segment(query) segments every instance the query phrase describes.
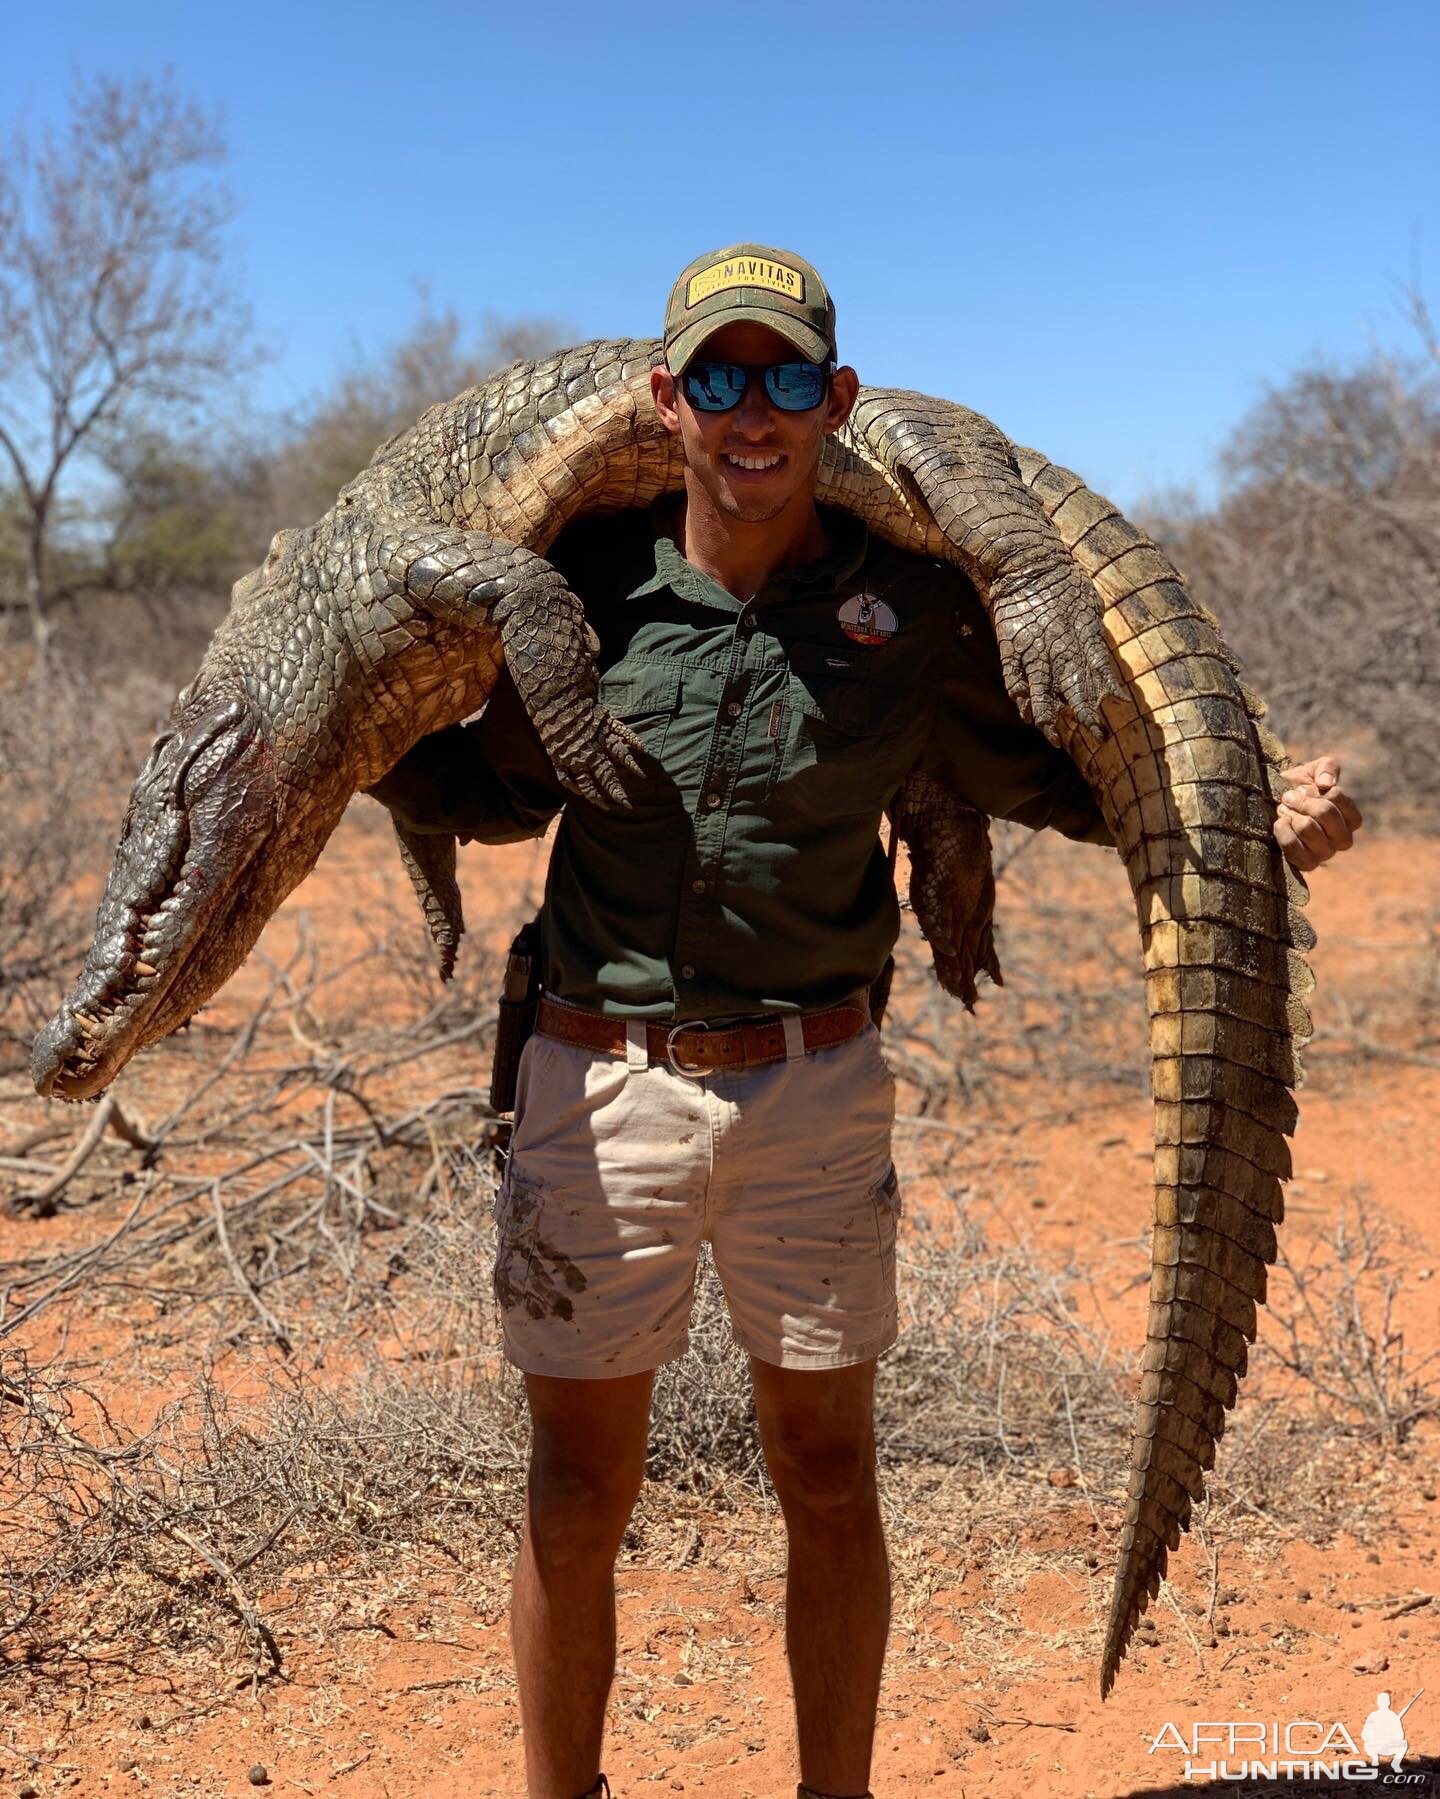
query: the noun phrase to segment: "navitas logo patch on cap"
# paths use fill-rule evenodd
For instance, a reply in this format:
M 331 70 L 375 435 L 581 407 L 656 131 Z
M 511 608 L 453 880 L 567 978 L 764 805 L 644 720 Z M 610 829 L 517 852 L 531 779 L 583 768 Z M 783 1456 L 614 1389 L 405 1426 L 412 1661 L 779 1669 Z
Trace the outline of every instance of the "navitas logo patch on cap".
M 693 307 L 719 291 L 744 287 L 763 287 L 803 304 L 805 297 L 805 277 L 801 271 L 782 263 L 751 257 L 718 261 L 691 277 L 686 287 L 686 307 Z
M 706 338 L 727 325 L 741 321 L 763 324 L 785 338 L 804 360 L 820 363 L 835 360 L 835 306 L 822 279 L 810 263 L 789 251 L 749 243 L 729 246 L 697 257 L 682 272 L 672 288 L 666 309 L 663 338 L 669 369 L 680 374 Z

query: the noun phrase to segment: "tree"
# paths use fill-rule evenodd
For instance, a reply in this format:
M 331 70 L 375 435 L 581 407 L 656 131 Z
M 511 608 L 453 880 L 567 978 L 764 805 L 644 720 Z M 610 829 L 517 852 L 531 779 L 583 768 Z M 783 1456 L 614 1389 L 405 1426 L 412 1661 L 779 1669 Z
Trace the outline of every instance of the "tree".
M 234 207 L 213 173 L 226 153 L 214 120 L 163 83 L 101 79 L 73 90 L 68 128 L 33 142 L 18 137 L 0 166 L 0 446 L 24 519 L 25 591 L 39 670 L 44 673 L 51 655 L 53 594 L 50 561 L 60 485 L 78 460 L 95 453 L 103 437 L 137 420 L 152 426 L 194 415 L 219 388 L 253 363 L 249 320 L 222 271 L 223 234 Z
M 1412 299 L 1422 353 L 1401 359 L 1376 352 L 1347 370 L 1317 364 L 1299 369 L 1267 395 L 1238 426 L 1221 456 L 1228 486 L 1215 510 L 1154 519 L 1149 527 L 1172 548 L 1200 598 L 1213 605 L 1251 681 L 1274 705 L 1274 725 L 1309 753 L 1334 746 L 1346 751 L 1365 797 L 1415 811 L 1430 829 L 1440 822 L 1433 796 L 1433 773 L 1440 747 L 1440 352 L 1421 300 Z
M 292 421 L 270 460 L 270 520 L 265 541 L 278 526 L 310 523 L 333 505 L 338 492 L 364 468 L 382 442 L 413 425 L 428 407 L 451 398 L 517 358 L 538 356 L 572 339 L 572 329 L 546 318 L 482 319 L 470 335 L 453 307 L 436 312 L 422 286 L 418 313 L 406 333 L 372 357 L 356 357 L 323 393 Z

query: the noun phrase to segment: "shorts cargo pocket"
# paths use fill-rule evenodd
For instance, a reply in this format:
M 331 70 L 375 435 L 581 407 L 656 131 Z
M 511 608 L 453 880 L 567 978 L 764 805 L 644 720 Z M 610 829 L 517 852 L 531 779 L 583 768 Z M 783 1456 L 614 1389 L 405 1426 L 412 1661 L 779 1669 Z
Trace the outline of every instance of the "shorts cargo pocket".
M 887 1287 L 893 1287 L 895 1276 L 896 1248 L 898 1220 L 901 1214 L 901 1198 L 896 1170 L 892 1164 L 885 1177 L 871 1188 L 870 1195 L 875 1214 L 875 1221 L 883 1275 Z
M 496 1215 L 497 1239 L 493 1281 L 495 1296 L 503 1313 L 521 1309 L 532 1319 L 556 1318 L 569 1323 L 574 1317 L 574 1296 L 586 1289 L 587 1279 L 575 1263 L 548 1239 L 544 1228 L 547 1192 L 538 1184 L 515 1174 L 512 1169 L 497 1198 Z
M 497 1193 L 495 1210 L 496 1242 L 493 1283 L 496 1298 L 503 1312 L 524 1306 L 539 1227 L 544 1194 L 539 1187 L 515 1176 L 511 1170 Z

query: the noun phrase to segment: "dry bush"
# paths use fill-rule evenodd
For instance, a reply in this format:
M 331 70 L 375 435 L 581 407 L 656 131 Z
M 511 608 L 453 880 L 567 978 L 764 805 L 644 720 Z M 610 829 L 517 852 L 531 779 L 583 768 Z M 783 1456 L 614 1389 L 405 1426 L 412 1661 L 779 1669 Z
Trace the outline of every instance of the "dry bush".
M 747 1358 L 733 1341 L 718 1276 L 707 1244 L 702 1250 L 687 1355 L 657 1372 L 652 1404 L 652 1425 L 647 1458 L 647 1475 L 678 1493 L 693 1495 L 711 1505 L 731 1509 L 764 1495 L 767 1484 Z
M 1171 548 L 1200 598 L 1213 606 L 1252 683 L 1270 700 L 1277 730 L 1305 745 L 1349 749 L 1362 762 L 1366 795 L 1432 830 L 1440 827 L 1431 776 L 1440 747 L 1440 370 L 1433 334 L 1417 302 L 1424 353 L 1406 364 L 1378 354 L 1348 372 L 1321 365 L 1303 369 L 1269 395 L 1236 430 L 1223 457 L 1228 490 L 1213 512 L 1149 517 L 1148 528 Z
M 1293 1377 L 1287 1397 L 1304 1400 L 1328 1427 L 1354 1437 L 1400 1446 L 1409 1441 L 1418 1422 L 1435 1414 L 1436 1394 L 1431 1384 L 1440 1352 L 1415 1357 L 1397 1320 L 1397 1299 L 1413 1272 L 1407 1259 L 1415 1246 L 1398 1242 L 1395 1232 L 1370 1212 L 1363 1187 L 1355 1189 L 1353 1208 L 1341 1206 L 1329 1237 L 1297 1266 L 1282 1241 L 1279 1260 L 1284 1276 L 1272 1298 L 1264 1352 Z
M 150 730 L 158 690 L 144 679 L 126 680 L 106 706 L 95 706 L 89 687 L 58 672 L 44 687 L 0 688 L 0 800 L 6 819 L 4 851 L 0 858 L 0 1070 L 24 1065 L 31 1038 L 81 965 L 93 925 L 101 878 L 118 832 L 130 770 L 139 763 L 138 744 Z

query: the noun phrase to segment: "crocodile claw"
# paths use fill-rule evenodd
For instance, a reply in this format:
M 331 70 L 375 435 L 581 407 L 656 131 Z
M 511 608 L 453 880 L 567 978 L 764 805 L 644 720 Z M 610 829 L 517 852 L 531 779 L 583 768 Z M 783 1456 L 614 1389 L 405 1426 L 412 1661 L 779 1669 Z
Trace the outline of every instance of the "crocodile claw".
M 931 932 L 928 938 L 935 975 L 941 987 L 948 993 L 961 1000 L 969 1012 L 974 1013 L 978 997 L 977 977 L 984 972 L 997 987 L 1005 985 L 994 944 L 992 922 L 987 919 L 962 933 L 958 945 Z
M 1058 713 L 1066 709 L 1080 724 L 1104 737 L 1109 729 L 1102 712 L 1102 701 L 1126 697 L 1096 612 L 1077 596 L 1075 602 L 1039 613 L 1014 606 L 996 611 L 995 624 L 1006 688 L 1022 716 L 1037 727 L 1053 745 L 1064 748 L 1058 729 Z
M 582 730 L 561 748 L 550 747 L 550 756 L 558 777 L 568 791 L 604 809 L 631 805 L 633 792 L 648 773 L 643 746 L 637 735 L 603 708 L 596 708 L 586 716 Z

